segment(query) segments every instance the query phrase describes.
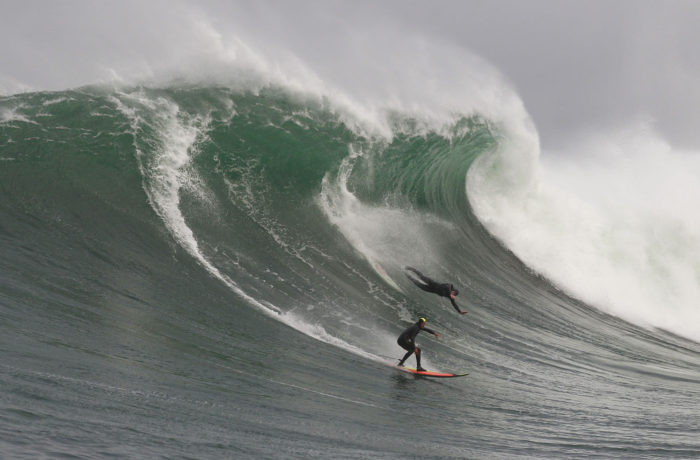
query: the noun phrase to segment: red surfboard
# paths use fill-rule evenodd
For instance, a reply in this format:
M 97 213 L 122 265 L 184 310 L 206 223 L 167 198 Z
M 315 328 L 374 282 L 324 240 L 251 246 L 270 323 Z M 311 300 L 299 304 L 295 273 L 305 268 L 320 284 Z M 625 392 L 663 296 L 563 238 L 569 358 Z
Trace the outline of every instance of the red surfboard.
M 414 368 L 398 366 L 394 366 L 398 369 L 416 375 L 431 377 L 444 378 L 459 377 L 468 375 L 468 373 L 457 374 L 453 373 L 447 373 L 432 371 L 420 371 Z

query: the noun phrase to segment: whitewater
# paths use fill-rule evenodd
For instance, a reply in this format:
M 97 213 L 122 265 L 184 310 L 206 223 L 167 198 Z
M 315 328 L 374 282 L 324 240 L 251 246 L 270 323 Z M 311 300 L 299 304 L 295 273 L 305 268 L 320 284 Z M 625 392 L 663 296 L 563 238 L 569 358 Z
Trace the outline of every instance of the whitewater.
M 187 56 L 185 68 L 169 66 L 75 88 L 10 93 L 0 98 L 0 380 L 5 390 L 0 411 L 0 451 L 10 458 L 62 457 L 275 458 L 451 458 L 694 457 L 699 456 L 700 260 L 698 152 L 676 149 L 645 122 L 573 137 L 565 151 L 543 151 L 536 126 L 513 87 L 485 61 L 445 43 L 410 37 L 379 66 L 349 59 L 354 73 L 308 63 L 290 53 L 231 39 L 198 21 L 197 36 L 208 53 Z M 441 382 L 407 376 L 390 367 L 403 354 L 395 338 L 421 315 L 441 336 L 418 335 L 425 368 L 470 372 L 465 378 Z M 458 287 L 465 316 L 456 315 L 448 301 L 416 289 L 403 270 L 408 265 Z

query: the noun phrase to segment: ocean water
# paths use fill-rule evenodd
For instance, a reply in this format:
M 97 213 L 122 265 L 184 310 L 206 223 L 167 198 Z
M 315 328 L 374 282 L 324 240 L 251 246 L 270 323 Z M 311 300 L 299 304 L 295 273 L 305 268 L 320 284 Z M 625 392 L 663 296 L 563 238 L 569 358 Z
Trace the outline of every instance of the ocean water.
M 683 175 L 688 159 L 650 141 L 644 162 L 630 165 L 621 154 L 582 164 L 541 160 L 535 127 L 475 111 L 429 122 L 414 111 L 389 110 L 374 128 L 331 101 L 272 84 L 253 90 L 214 85 L 171 84 L 146 86 L 98 87 L 0 97 L 0 450 L 5 458 L 638 458 L 700 458 L 699 237 L 693 211 L 673 198 L 697 192 L 694 174 Z M 438 380 L 410 376 L 389 366 L 405 353 L 394 342 L 402 330 L 421 315 L 440 336 L 418 335 L 425 368 L 470 373 L 465 378 Z M 458 304 L 470 313 L 457 316 L 447 300 L 419 291 L 404 274 L 407 265 L 459 288 Z M 604 181 L 612 159 L 657 192 L 652 196 L 634 196 L 623 173 Z

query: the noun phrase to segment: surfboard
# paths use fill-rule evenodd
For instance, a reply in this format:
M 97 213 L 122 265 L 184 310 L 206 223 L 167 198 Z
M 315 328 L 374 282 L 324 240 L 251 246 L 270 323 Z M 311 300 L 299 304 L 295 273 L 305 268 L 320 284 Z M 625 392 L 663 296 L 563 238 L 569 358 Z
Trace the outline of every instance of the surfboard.
M 382 266 L 377 262 L 370 259 L 369 260 L 376 273 L 388 284 L 399 292 L 403 292 L 403 291 L 394 280 L 390 277 Z
M 414 368 L 397 366 L 393 366 L 402 371 L 417 375 L 425 376 L 429 377 L 446 378 L 459 377 L 468 375 L 468 373 L 454 374 L 456 373 L 446 373 L 434 371 L 420 371 Z

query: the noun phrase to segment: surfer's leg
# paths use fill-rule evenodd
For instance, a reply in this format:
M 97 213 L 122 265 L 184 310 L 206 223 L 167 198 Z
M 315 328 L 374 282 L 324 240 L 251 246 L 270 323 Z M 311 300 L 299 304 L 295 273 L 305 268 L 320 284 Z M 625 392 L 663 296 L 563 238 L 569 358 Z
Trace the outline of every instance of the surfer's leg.
M 415 272 L 423 282 L 429 285 L 434 284 L 435 284 L 435 281 L 428 277 L 417 271 Z
M 428 283 L 431 281 L 431 280 L 421 273 L 421 272 L 414 268 L 409 266 L 408 265 L 405 269 L 412 272 L 420 278 L 423 282 Z
M 399 362 L 398 364 L 399 366 L 403 366 L 407 358 L 413 353 L 412 349 L 411 351 L 408 351 Z
M 430 278 L 424 275 L 416 269 L 412 267 L 406 267 L 406 270 L 413 272 L 423 283 L 419 283 L 416 279 L 412 277 L 407 275 L 407 277 L 423 290 L 430 292 L 434 292 L 434 285 L 439 284 Z
M 407 275 L 407 278 L 413 282 L 416 286 L 423 290 L 427 292 L 433 292 L 429 287 L 428 285 L 424 284 L 412 277 Z
M 416 347 L 415 350 L 416 359 L 417 367 L 416 369 L 420 371 L 426 370 L 421 367 L 421 352 L 420 348 Z
M 404 342 L 400 340 L 397 341 L 397 342 L 399 346 L 406 350 L 407 350 L 407 352 L 399 362 L 398 365 L 402 367 L 404 363 L 409 356 L 414 353 L 415 347 L 414 343 L 412 342 Z
M 417 275 L 421 277 L 422 282 L 413 277 L 406 273 L 406 277 L 414 284 L 421 289 L 427 292 L 434 292 L 430 285 L 421 274 L 414 269 L 412 269 L 412 271 L 416 272 Z M 411 267 L 406 267 L 409 268 Z

